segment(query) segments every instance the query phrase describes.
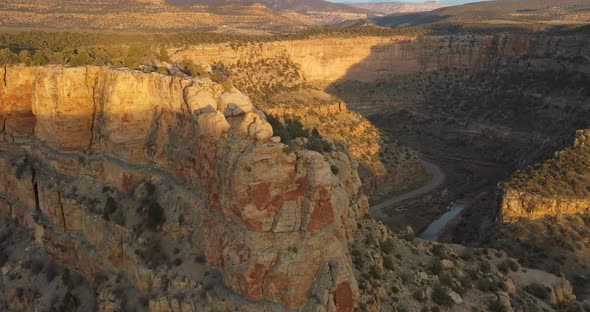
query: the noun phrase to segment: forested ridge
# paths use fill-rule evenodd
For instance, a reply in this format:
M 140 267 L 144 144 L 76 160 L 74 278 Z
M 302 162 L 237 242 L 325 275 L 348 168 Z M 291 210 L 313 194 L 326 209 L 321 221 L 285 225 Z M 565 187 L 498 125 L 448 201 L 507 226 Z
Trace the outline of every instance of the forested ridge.
M 29 31 L 0 33 L 0 63 L 6 64 L 22 63 L 28 65 L 35 65 L 58 64 L 75 66 L 88 65 L 101 65 L 122 66 L 136 68 L 142 64 L 149 64 L 170 61 L 166 52 L 166 47 L 179 47 L 203 44 L 228 44 L 235 49 L 245 45 L 276 41 L 295 40 L 300 40 L 318 37 L 381 36 L 417 36 L 427 34 L 424 29 L 412 28 L 396 30 L 392 29 L 370 28 L 320 28 L 302 32 L 273 36 L 255 36 L 235 35 L 204 32 L 185 32 L 170 34 L 136 34 L 114 33 L 64 32 Z

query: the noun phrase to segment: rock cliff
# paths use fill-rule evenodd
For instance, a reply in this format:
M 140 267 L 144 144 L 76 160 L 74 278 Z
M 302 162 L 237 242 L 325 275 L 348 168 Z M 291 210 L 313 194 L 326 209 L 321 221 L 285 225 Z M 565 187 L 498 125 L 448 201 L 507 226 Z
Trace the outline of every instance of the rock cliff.
M 517 172 L 504 187 L 501 208 L 502 220 L 509 222 L 522 217 L 537 219 L 549 216 L 562 216 L 590 212 L 590 190 L 587 183 L 590 176 L 590 130 L 578 130 L 575 136 L 574 146 L 565 150 L 557 152 L 555 156 L 541 164 L 537 164 L 526 170 Z
M 496 70 L 508 64 L 529 70 L 548 71 L 554 70 L 590 73 L 590 64 L 586 55 L 590 55 L 587 35 L 517 34 L 497 35 L 425 36 L 419 38 L 406 36 L 384 37 L 319 38 L 304 40 L 281 41 L 262 44 L 253 44 L 234 49 L 227 45 L 202 45 L 170 51 L 174 59 L 179 60 L 186 58 L 209 62 L 222 61 L 226 63 L 248 60 L 269 58 L 287 53 L 294 62 L 301 65 L 301 69 L 310 83 L 325 86 L 340 80 L 371 82 L 390 78 L 396 76 L 446 68 L 463 68 L 476 70 Z
M 346 152 L 323 154 L 299 148 L 294 150 L 277 141 L 264 117 L 239 90 L 215 84 L 208 79 L 189 79 L 96 67 L 7 67 L 0 70 L 0 168 L 0 212 L 33 230 L 36 239 L 56 259 L 88 275 L 121 270 L 140 291 L 147 294 L 159 294 L 170 285 L 161 281 L 194 283 L 195 277 L 183 271 L 166 270 L 157 265 L 151 242 L 158 240 L 163 245 L 178 244 L 203 253 L 209 265 L 219 269 L 227 286 L 250 300 L 278 302 L 289 308 L 300 308 L 351 311 L 357 306 L 359 298 L 357 284 L 352 272 L 348 247 L 356 228 L 356 222 L 367 210 L 367 198 L 361 193 L 356 161 Z

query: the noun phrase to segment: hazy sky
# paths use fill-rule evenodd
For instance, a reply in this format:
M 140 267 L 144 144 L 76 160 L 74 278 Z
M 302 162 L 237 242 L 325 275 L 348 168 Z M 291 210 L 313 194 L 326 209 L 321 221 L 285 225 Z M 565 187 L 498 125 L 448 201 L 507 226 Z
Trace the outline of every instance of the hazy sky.
M 354 3 L 375 2 L 422 2 L 425 0 L 390 0 L 392 1 L 386 0 L 379 1 L 369 0 L 328 0 L 332 2 L 349 3 Z M 479 2 L 483 0 L 440 0 L 438 1 L 446 5 L 455 5 L 473 2 Z

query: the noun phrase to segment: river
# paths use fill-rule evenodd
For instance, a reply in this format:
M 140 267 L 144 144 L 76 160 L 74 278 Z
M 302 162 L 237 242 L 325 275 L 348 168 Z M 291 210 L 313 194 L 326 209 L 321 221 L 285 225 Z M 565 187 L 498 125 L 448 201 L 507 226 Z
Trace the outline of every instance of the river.
M 432 222 L 420 236 L 421 239 L 432 241 L 437 241 L 442 231 L 444 231 L 448 224 L 456 218 L 465 208 L 467 201 L 465 200 L 459 200 L 451 204 L 450 210 L 440 216 Z

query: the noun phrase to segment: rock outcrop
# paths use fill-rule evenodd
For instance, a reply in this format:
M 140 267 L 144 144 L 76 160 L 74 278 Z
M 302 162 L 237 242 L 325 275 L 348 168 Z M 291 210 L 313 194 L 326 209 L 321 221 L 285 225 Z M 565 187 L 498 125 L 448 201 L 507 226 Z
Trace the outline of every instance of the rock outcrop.
M 508 222 L 523 217 L 534 219 L 542 218 L 548 216 L 559 216 L 564 215 L 590 212 L 590 199 L 582 199 L 570 198 L 557 195 L 553 196 L 542 196 L 514 190 L 507 190 L 502 201 L 502 220 Z
M 536 165 L 523 172 L 517 172 L 513 178 L 504 186 L 501 207 L 501 216 L 503 221 L 510 222 L 522 217 L 533 219 L 538 219 L 550 216 L 562 216 L 590 212 L 590 196 L 587 181 L 590 170 L 590 130 L 578 130 L 575 135 L 573 147 L 557 152 L 554 157 L 541 164 Z
M 359 297 L 347 247 L 356 229 L 356 220 L 367 211 L 367 199 L 361 192 L 356 160 L 344 151 L 324 154 L 303 149 L 291 149 L 271 139 L 272 129 L 263 115 L 237 89 L 228 89 L 207 79 L 189 79 L 96 67 L 5 67 L 0 74 L 0 212 L 34 230 L 36 238 L 54 258 L 89 275 L 102 270 L 122 270 L 140 291 L 151 294 L 168 285 L 158 283 L 159 269 L 152 269 L 143 248 L 151 235 L 185 244 L 205 254 L 208 264 L 219 269 L 227 286 L 251 300 L 266 300 L 283 304 L 287 307 L 351 311 L 357 306 Z M 339 168 L 335 175 L 331 166 Z

